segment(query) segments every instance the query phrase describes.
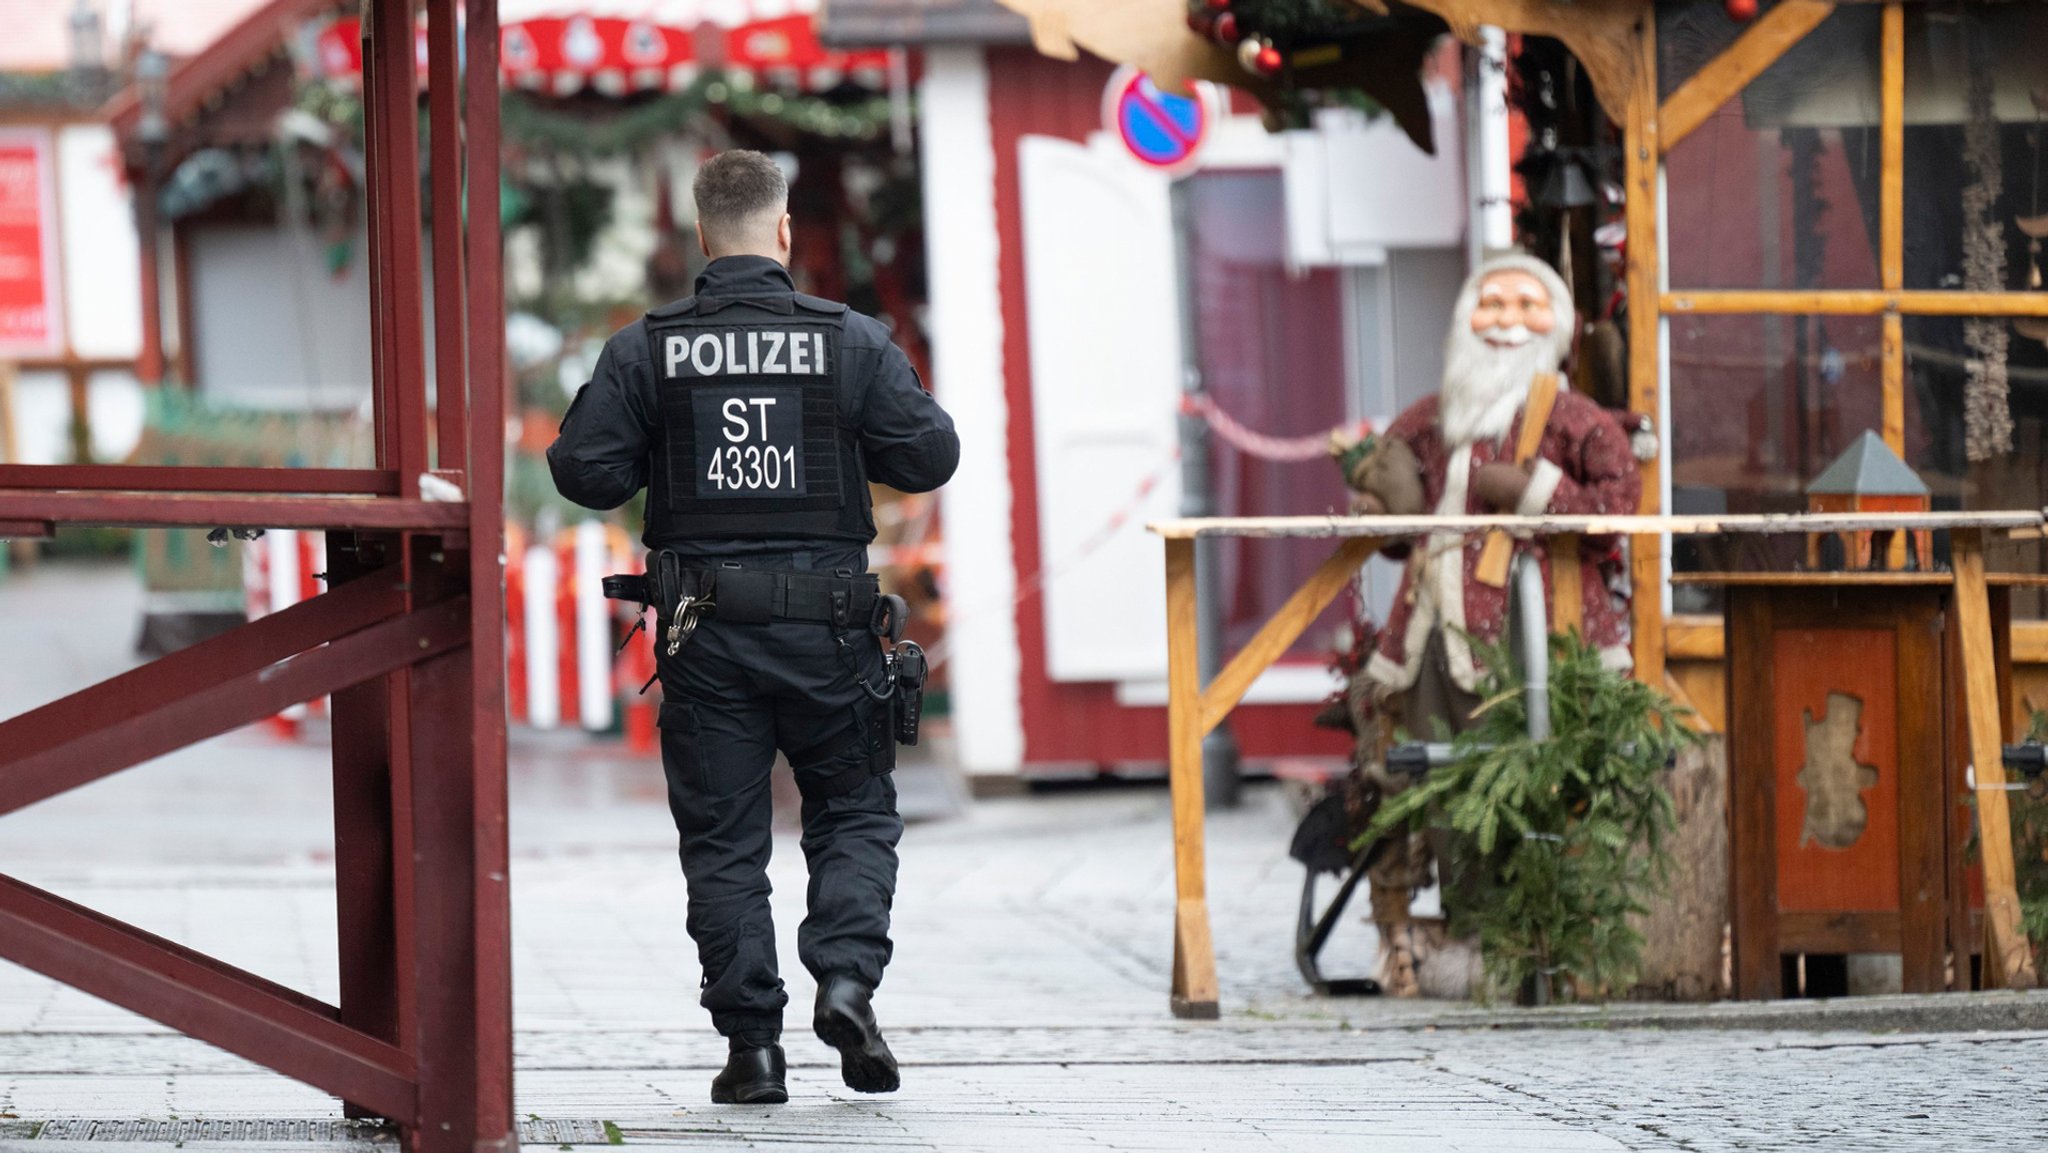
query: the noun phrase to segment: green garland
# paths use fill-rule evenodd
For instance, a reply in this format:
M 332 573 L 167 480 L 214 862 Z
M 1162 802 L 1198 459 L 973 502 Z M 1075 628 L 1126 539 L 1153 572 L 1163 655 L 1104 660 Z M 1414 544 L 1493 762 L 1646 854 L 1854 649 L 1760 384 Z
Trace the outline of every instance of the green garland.
M 1514 995 L 1542 980 L 1556 1000 L 1575 994 L 1595 999 L 1627 987 L 1639 970 L 1644 939 L 1632 923 L 1664 885 L 1670 863 L 1663 842 L 1675 826 L 1673 804 L 1662 780 L 1669 756 L 1702 739 L 1683 723 L 1688 713 L 1648 686 L 1603 667 L 1597 652 L 1575 634 L 1550 638 L 1551 739 L 1529 739 L 1521 674 L 1505 647 L 1472 643 L 1487 670 L 1477 724 L 1455 739 L 1456 761 L 1386 801 L 1359 843 L 1366 844 L 1401 826 L 1447 825 L 1456 851 L 1474 876 L 1469 908 L 1452 909 L 1452 931 L 1464 935 L 1477 931 L 1491 993 Z
M 683 125 L 717 107 L 741 118 L 776 122 L 814 135 L 851 140 L 871 140 L 888 129 L 891 101 L 885 96 L 868 96 L 845 103 L 815 96 L 794 96 L 756 89 L 749 74 L 704 73 L 688 87 L 638 104 L 607 110 L 603 116 L 577 116 L 549 108 L 541 100 L 516 90 L 505 91 L 501 104 L 502 129 L 507 145 L 568 154 L 601 156 L 630 152 L 662 138 L 675 135 Z

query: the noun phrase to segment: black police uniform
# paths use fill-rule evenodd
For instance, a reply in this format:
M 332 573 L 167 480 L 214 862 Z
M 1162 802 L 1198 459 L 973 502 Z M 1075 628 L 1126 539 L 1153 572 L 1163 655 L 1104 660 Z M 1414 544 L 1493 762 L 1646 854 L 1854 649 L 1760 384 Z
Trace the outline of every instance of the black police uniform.
M 647 488 L 645 536 L 652 571 L 664 549 L 695 579 L 714 573 L 710 611 L 672 657 L 667 640 L 675 605 L 658 605 L 655 643 L 664 696 L 660 713 L 663 759 L 689 894 L 687 924 L 703 966 L 702 1002 L 721 1035 L 755 1046 L 777 1039 L 787 998 L 778 972 L 765 869 L 771 849 L 769 774 L 778 749 L 791 761 L 802 796 L 803 842 L 810 878 L 798 954 L 814 977 L 848 976 L 872 990 L 892 954 L 888 931 L 902 827 L 892 777 L 894 749 L 879 640 L 869 626 L 876 597 L 864 547 L 875 537 L 868 481 L 921 493 L 945 484 L 959 462 L 954 427 L 879 323 L 840 304 L 797 293 L 785 268 L 764 256 L 712 260 L 696 283 L 697 295 L 653 310 L 611 338 L 547 455 L 556 485 L 567 498 L 592 509 L 613 509 Z

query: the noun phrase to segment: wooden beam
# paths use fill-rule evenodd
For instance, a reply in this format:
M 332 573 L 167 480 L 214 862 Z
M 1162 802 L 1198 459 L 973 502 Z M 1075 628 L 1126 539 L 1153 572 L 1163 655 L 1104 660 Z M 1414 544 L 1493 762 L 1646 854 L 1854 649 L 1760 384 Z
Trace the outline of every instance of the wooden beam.
M 1889 448 L 1903 459 L 1905 454 L 1904 429 L 1905 419 L 1904 404 L 1906 365 L 1902 316 L 1896 312 L 1884 313 L 1881 343 L 1881 437 Z M 1904 541 L 1895 542 L 1902 548 Z
M 1206 898 L 1204 803 L 1201 744 L 1202 699 L 1198 660 L 1195 543 L 1192 537 L 1166 540 L 1166 596 L 1168 636 L 1169 730 L 1169 780 L 1172 802 L 1176 887 L 1175 944 L 1170 1005 L 1175 1016 L 1208 1019 L 1218 1017 L 1218 997 L 1212 940 Z
M 1879 315 L 1892 310 L 1906 315 L 1965 316 L 2048 317 L 2048 292 L 1981 292 L 1922 290 L 1680 290 L 1664 293 L 1660 303 L 1665 312 L 1711 314 L 1777 314 Z
M 2048 664 L 2048 622 L 2030 621 L 2020 621 L 2012 624 L 2012 659 L 2015 664 Z
M 1201 694 L 1200 736 L 1207 736 L 1241 701 L 1257 677 L 1273 664 L 1345 587 L 1383 542 L 1377 538 L 1348 538 L 1276 612 Z
M 1660 411 L 1662 365 L 1660 352 L 1662 275 L 1660 271 L 1659 194 L 1660 121 L 1658 105 L 1655 9 L 1645 5 L 1636 33 L 1636 65 L 1632 78 L 1625 125 L 1626 244 L 1629 333 L 1629 412 L 1657 421 Z M 1654 687 L 1664 682 L 1662 536 L 1634 535 L 1630 543 L 1632 645 L 1635 677 Z M 1660 513 L 1662 460 L 1641 463 L 1641 513 Z
M 1903 6 L 1895 0 L 1884 8 L 1882 44 L 1880 245 L 1881 253 L 1881 287 L 1889 293 L 1903 289 L 1904 211 L 1903 207 L 1905 54 Z M 1885 312 L 1881 345 L 1881 439 L 1902 458 L 1905 454 L 1904 432 L 1905 352 L 1902 315 L 1895 310 Z M 1891 562 L 1894 568 L 1903 566 L 1905 541 L 1903 533 L 1893 537 Z
M 1984 567 L 1984 536 L 1980 531 L 1964 530 L 1951 534 L 1957 620 L 1960 635 L 1970 756 L 1975 775 L 1979 841 L 1986 909 L 1985 984 L 1996 987 L 2031 989 L 2037 982 L 2029 943 L 2023 931 L 2015 876 L 2010 815 L 2003 761 L 2003 703 L 1999 696 L 1989 600 Z
M 1552 609 L 1550 631 L 1557 633 L 1583 633 L 1584 596 L 1580 539 L 1576 534 L 1561 534 L 1549 540 L 1549 556 L 1551 565 Z
M 1694 614 L 1675 614 L 1666 621 L 1665 641 L 1668 660 L 1688 660 L 1719 661 L 1725 656 L 1725 631 L 1722 617 Z
M 1881 287 L 1889 292 L 1903 288 L 1903 212 L 1905 54 L 1903 5 L 1897 2 L 1887 3 L 1883 17 L 1881 89 L 1881 185 L 1880 212 Z
M 1645 534 L 1714 535 L 1729 533 L 1769 535 L 1821 532 L 1863 532 L 1906 529 L 2040 530 L 2048 520 L 2039 509 L 1952 512 L 1896 512 L 1652 515 L 1574 515 L 1312 516 L 1181 518 L 1152 522 L 1148 530 L 1168 540 L 1211 537 L 1327 539 L 1345 537 L 1412 537 L 1438 533 L 1477 533 L 1497 528 L 1534 534 L 1627 535 Z
M 1658 155 L 1668 155 L 1673 148 L 1822 23 L 1833 11 L 1835 5 L 1817 0 L 1783 0 L 1758 19 L 1718 56 L 1704 65 L 1665 100 L 1657 114 L 1662 129 Z
M 9 877 L 0 877 L 0 957 L 314 1086 L 370 1106 L 383 1116 L 407 1125 L 414 1118 L 417 1070 L 413 1058 L 395 1047 L 341 1025 L 330 1006 Z

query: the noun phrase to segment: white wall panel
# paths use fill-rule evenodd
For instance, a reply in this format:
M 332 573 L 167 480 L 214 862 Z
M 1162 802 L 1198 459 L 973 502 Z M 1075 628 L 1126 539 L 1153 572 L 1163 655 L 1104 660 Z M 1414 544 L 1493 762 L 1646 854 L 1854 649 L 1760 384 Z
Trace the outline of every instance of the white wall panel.
M 131 358 L 139 355 L 142 338 L 139 240 L 135 229 L 131 194 L 124 183 L 111 129 L 102 124 L 65 126 L 57 136 L 57 159 L 66 318 L 74 352 L 88 358 Z
M 1010 484 L 998 239 L 995 197 L 995 164 L 985 59 L 981 47 L 938 47 L 927 52 L 919 92 L 919 128 L 934 395 L 955 419 L 962 447 L 959 471 L 940 493 L 944 530 L 945 584 L 949 613 L 946 642 L 951 707 L 960 764 L 971 773 L 1010 773 L 1019 768 L 1024 756 Z
M 1102 681 L 1164 676 L 1165 638 L 1162 545 L 1143 526 L 1152 519 L 1175 514 L 1179 498 L 1178 471 L 1168 466 L 1177 442 L 1176 416 L 1182 373 L 1177 277 L 1168 180 L 1134 162 L 1100 135 L 1091 148 L 1044 136 L 1020 141 L 1020 170 L 1042 558 L 1048 574 L 1043 598 L 1049 675 L 1057 681 Z M 1142 500 L 1139 490 L 1164 467 L 1164 475 Z

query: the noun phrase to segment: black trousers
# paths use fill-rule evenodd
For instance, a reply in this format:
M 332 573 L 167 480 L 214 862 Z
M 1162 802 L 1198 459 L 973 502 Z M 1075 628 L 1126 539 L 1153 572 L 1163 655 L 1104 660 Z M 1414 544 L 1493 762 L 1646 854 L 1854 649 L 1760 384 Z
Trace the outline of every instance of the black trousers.
M 772 847 L 770 776 L 778 750 L 789 759 L 803 795 L 801 843 L 809 870 L 806 917 L 799 931 L 799 958 L 816 979 L 841 973 L 878 986 L 893 949 L 888 935 L 902 822 L 897 812 L 887 711 L 861 685 L 883 688 L 880 643 L 867 631 L 806 622 L 722 623 L 711 617 L 671 659 L 657 629 L 657 656 L 665 696 L 660 719 L 663 761 L 688 892 L 687 929 L 697 947 L 703 973 L 701 1001 L 721 1034 L 763 1043 L 779 1036 L 787 996 L 779 976 L 766 870 Z

